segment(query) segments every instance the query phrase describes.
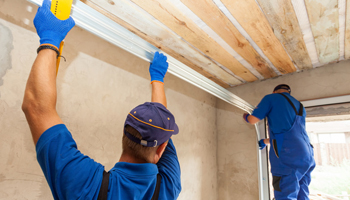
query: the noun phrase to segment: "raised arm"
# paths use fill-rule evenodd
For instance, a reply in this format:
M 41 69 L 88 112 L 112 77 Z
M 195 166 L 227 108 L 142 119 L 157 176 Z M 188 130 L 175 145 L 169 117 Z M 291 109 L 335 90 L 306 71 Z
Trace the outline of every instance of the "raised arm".
M 254 116 L 247 113 L 244 113 L 243 117 L 246 122 L 251 124 L 253 125 L 260 121 L 260 119 Z
M 270 102 L 267 97 L 266 95 L 261 101 L 257 107 L 253 110 L 252 115 L 245 113 L 243 114 L 243 118 L 246 122 L 254 125 L 255 124 L 266 117 L 270 111 L 271 110 L 271 106 Z M 261 139 L 258 143 L 260 150 L 264 149 L 266 146 L 266 145 L 270 144 L 268 137 L 267 139 Z
M 150 66 L 149 70 L 151 78 L 152 90 L 152 97 L 151 101 L 154 102 L 160 103 L 167 107 L 167 103 L 164 88 L 164 80 L 163 80 L 168 68 L 168 63 L 166 62 L 167 58 L 165 55 L 161 54 L 158 53 L 160 52 L 156 52 L 153 59 L 152 63 Z
M 56 86 L 56 65 L 58 53 L 58 49 L 61 42 L 65 37 L 69 31 L 73 28 L 75 24 L 72 18 L 62 21 L 57 19 L 50 11 L 50 0 L 44 0 L 43 5 L 38 10 L 34 20 L 34 24 L 40 39 L 40 48 L 36 59 L 32 67 L 26 86 L 22 108 L 25 114 L 30 127 L 34 142 L 36 144 L 42 133 L 49 128 L 57 124 L 61 124 L 62 122 L 56 111 L 56 101 L 57 97 Z
M 254 125 L 255 124 L 266 117 L 272 108 L 271 103 L 271 96 L 267 95 L 260 101 L 260 102 L 258 105 L 253 111 L 251 115 L 247 113 L 244 113 L 243 118 L 245 121 L 249 123 Z
M 181 191 L 181 175 L 180 166 L 177 155 L 176 149 L 171 137 L 166 144 L 166 148 L 159 146 L 158 150 L 160 149 L 164 151 L 161 156 L 161 157 L 157 163 L 158 170 L 162 177 L 161 190 L 168 190 L 167 195 L 167 199 L 176 199 Z M 167 57 L 157 51 L 151 64 L 149 69 L 151 78 L 152 90 L 152 102 L 162 103 L 167 108 L 167 103 L 165 94 L 164 89 L 164 80 L 163 80 L 168 68 Z M 161 199 L 164 197 L 160 196 L 159 198 Z

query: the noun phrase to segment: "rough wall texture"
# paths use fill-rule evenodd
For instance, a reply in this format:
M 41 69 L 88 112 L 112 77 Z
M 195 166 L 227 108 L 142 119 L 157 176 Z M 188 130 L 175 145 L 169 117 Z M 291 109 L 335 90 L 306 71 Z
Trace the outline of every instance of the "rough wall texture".
M 254 127 L 246 124 L 242 119 L 243 111 L 229 104 L 219 101 L 217 111 L 218 149 L 218 181 L 219 195 L 218 199 L 223 200 L 231 200 L 235 199 L 250 200 L 258 200 L 258 180 L 256 146 L 256 135 Z
M 146 101 L 150 101 L 151 95 L 151 89 L 148 72 L 148 63 L 106 42 L 79 28 L 75 27 L 68 35 L 64 52 L 67 62 L 62 61 L 57 79 L 58 87 L 58 101 L 57 108 L 59 114 L 68 127 L 77 143 L 80 150 L 105 166 L 108 171 L 118 160 L 121 153 L 121 141 L 123 124 L 127 114 L 133 107 Z M 32 22 L 37 8 L 24 0 L 0 0 L 0 67 L 0 186 L 0 199 L 27 199 L 31 200 L 52 199 L 49 188 L 36 160 L 35 150 L 26 120 L 21 110 L 21 106 L 26 82 L 32 64 L 35 58 L 39 39 L 35 32 Z M 197 88 L 167 73 L 165 84 L 169 108 L 176 118 L 180 131 L 179 135 L 173 137 L 177 149 L 182 172 L 182 183 L 183 189 L 179 199 L 217 199 L 217 177 L 216 146 L 217 142 L 216 121 L 216 98 Z
M 217 104 L 218 144 L 218 176 L 219 200 L 241 199 L 248 200 L 254 200 L 258 199 L 258 185 L 257 178 L 258 174 L 257 170 L 256 139 L 255 131 L 254 127 L 244 122 L 242 118 L 244 112 L 220 100 L 219 99 Z M 265 95 L 271 93 L 274 87 L 279 84 L 284 83 L 290 85 L 293 96 L 300 100 L 314 99 L 340 95 L 346 95 L 350 93 L 349 87 L 350 83 L 349 75 L 350 73 L 350 61 L 342 61 L 342 62 L 329 65 L 319 68 L 263 81 L 251 83 L 230 89 L 230 91 L 250 103 L 256 106 Z

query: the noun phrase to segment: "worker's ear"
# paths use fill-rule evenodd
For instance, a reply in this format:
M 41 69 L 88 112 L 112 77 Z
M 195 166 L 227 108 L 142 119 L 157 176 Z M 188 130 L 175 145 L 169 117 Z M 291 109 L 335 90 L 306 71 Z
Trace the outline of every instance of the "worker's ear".
M 168 143 L 168 141 L 164 142 L 163 144 L 159 145 L 156 151 L 156 154 L 154 156 L 154 164 L 156 164 L 159 160 L 164 152 L 166 147 Z

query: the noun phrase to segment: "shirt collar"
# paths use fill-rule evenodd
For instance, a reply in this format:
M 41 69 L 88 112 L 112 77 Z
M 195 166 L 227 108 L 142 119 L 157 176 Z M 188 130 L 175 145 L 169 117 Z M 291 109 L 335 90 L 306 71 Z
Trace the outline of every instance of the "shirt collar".
M 290 95 L 290 93 L 286 92 L 281 92 L 284 94 Z
M 134 175 L 154 175 L 158 174 L 158 170 L 157 165 L 150 163 L 144 163 L 140 164 L 123 162 L 119 162 L 115 164 L 115 166 L 110 170 L 113 171 L 117 171 L 125 174 Z

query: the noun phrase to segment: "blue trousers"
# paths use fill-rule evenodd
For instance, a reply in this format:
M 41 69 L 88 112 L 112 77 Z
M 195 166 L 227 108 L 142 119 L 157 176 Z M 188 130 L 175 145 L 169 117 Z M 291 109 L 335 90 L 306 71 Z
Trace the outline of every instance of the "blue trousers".
M 303 174 L 298 171 L 299 170 L 294 171 L 294 170 L 289 174 L 287 175 L 273 176 L 273 182 L 275 199 L 278 200 L 309 200 L 309 191 L 308 187 L 311 181 L 311 173 L 315 167 L 315 164 L 314 164 L 310 166 L 310 168 Z

